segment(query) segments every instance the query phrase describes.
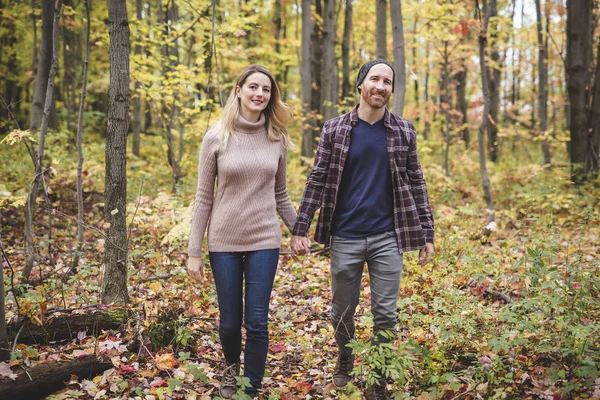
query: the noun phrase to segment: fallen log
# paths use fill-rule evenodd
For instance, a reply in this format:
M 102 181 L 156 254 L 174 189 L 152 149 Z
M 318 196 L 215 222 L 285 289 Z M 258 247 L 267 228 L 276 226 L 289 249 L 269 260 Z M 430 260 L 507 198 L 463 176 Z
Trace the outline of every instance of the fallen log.
M 65 383 L 70 381 L 71 376 L 75 375 L 81 379 L 90 379 L 95 376 L 100 374 L 112 367 L 112 362 L 100 359 L 93 355 L 76 359 L 66 362 L 48 362 L 36 365 L 32 368 L 19 371 L 15 371 L 18 376 L 15 380 L 5 377 L 0 378 L 0 399 L 18 399 L 22 400 L 35 399 L 41 399 L 59 390 L 65 388 Z
M 29 344 L 46 344 L 66 340 L 71 340 L 77 337 L 78 332 L 86 332 L 86 336 L 94 336 L 106 330 L 118 330 L 127 320 L 131 314 L 128 310 L 118 309 L 108 309 L 106 310 L 97 310 L 80 314 L 75 314 L 53 313 L 47 316 L 42 325 L 37 325 L 28 319 L 13 323 L 8 326 L 9 336 L 10 340 L 14 342 Z

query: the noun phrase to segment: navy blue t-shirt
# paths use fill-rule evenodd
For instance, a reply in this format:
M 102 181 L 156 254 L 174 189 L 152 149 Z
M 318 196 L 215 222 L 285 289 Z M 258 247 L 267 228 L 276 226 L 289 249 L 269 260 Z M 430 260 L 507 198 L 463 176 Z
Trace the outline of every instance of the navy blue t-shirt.
M 359 238 L 378 233 L 394 230 L 393 212 L 394 208 L 392 178 L 389 165 L 387 150 L 387 135 L 383 119 L 372 125 L 360 119 L 351 132 L 351 141 L 338 192 L 336 205 L 332 223 L 332 235 L 348 238 Z

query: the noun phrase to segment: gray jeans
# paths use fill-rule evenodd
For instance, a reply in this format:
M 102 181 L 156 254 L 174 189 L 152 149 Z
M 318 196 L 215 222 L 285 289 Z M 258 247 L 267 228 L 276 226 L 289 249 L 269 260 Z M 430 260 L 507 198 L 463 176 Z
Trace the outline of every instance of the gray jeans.
M 367 265 L 370 278 L 371 298 L 371 307 L 374 323 L 374 340 L 378 342 L 387 341 L 382 337 L 378 337 L 377 332 L 385 330 L 394 330 L 397 320 L 396 308 L 403 263 L 403 256 L 399 253 L 395 233 L 387 232 L 356 239 L 351 239 L 333 236 L 331 246 L 332 306 L 331 319 L 335 334 L 336 342 L 341 353 L 350 354 L 351 350 L 345 346 L 355 335 L 354 314 L 359 301 L 362 275 L 365 261 Z

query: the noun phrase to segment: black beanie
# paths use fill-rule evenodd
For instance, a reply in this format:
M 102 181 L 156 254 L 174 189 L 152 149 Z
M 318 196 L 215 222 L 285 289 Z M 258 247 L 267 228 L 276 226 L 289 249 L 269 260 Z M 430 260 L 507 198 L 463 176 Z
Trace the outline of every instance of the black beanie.
M 369 70 L 374 66 L 378 64 L 384 64 L 390 67 L 393 73 L 392 89 L 392 93 L 394 92 L 395 74 L 393 67 L 387 60 L 381 59 L 377 59 L 366 62 L 360 69 L 357 76 L 356 83 L 356 87 L 360 86 L 368 74 Z M 360 89 L 358 89 L 358 90 L 360 94 Z

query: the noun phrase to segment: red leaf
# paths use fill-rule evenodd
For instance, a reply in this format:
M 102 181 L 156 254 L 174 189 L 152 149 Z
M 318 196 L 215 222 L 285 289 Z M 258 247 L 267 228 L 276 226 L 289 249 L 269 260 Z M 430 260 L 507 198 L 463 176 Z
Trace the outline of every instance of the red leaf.
M 279 353 L 287 351 L 287 346 L 284 344 L 277 344 L 269 347 L 269 350 L 273 353 Z

